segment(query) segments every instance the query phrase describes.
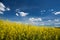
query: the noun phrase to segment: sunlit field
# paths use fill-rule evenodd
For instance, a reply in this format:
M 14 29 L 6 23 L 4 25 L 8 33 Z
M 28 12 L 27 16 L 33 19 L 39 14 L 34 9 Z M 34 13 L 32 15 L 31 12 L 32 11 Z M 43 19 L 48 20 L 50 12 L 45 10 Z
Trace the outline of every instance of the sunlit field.
M 45 26 L 34 26 L 32 25 L 19 23 L 6 21 L 0 20 L 0 40 L 60 40 L 60 28 L 53 27 Z

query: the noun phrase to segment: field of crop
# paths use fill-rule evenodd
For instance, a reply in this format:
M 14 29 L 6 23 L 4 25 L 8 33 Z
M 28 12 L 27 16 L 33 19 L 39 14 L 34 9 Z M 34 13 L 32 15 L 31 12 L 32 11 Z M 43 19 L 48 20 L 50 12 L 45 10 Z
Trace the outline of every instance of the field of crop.
M 0 20 L 0 40 L 60 40 L 60 29 L 58 28 L 51 27 L 39 26 L 35 26 L 19 23 L 21 24 L 13 22 L 5 21 Z

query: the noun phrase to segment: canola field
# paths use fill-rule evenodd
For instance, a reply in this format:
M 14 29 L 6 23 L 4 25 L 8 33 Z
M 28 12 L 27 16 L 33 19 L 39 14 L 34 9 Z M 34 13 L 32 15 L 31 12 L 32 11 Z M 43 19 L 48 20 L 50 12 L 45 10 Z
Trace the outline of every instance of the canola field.
M 36 26 L 25 24 L 13 22 L 6 21 L 0 20 L 0 40 L 60 40 L 60 28 L 49 27 L 47 26 L 48 27 L 44 26 Z

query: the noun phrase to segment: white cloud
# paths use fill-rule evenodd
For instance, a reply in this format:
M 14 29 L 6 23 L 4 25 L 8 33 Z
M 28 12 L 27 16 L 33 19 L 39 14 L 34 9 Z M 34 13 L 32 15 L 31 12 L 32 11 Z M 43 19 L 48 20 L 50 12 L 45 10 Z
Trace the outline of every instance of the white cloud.
M 55 22 L 59 22 L 59 19 L 54 19 Z
M 55 12 L 54 14 L 56 15 L 60 14 L 60 10 L 59 12 Z
M 2 14 L 4 13 L 0 11 L 0 14 Z
M 37 25 L 43 25 L 43 23 L 40 24 L 40 23 L 42 20 L 42 18 L 32 18 L 34 17 L 30 18 L 29 19 L 30 24 Z
M 48 20 L 48 22 L 51 22 L 53 20 Z
M 42 10 L 39 12 L 46 12 L 46 10 Z
M 5 7 L 4 5 L 1 1 L 0 3 L 0 7 L 6 8 Z
M 9 11 L 10 9 L 11 8 L 7 8 L 5 9 Z
M 16 12 L 16 16 L 19 16 L 18 12 L 17 14 Z
M 30 13 L 28 13 L 21 11 L 19 10 L 21 9 L 16 9 L 16 13 L 18 13 L 18 15 L 24 17 L 28 15 Z
M 20 13 L 20 16 L 24 17 L 22 16 L 27 16 L 29 14 L 24 12 L 18 12 Z
M 51 9 L 51 11 L 54 11 L 54 9 Z
M 55 21 L 54 26 L 60 27 L 60 22 L 56 22 Z
M 28 15 L 30 13 L 21 12 L 17 10 L 16 9 L 17 14 L 15 14 L 23 17 L 24 17 Z
M 60 24 L 60 22 L 58 23 L 54 23 L 56 24 Z
M 60 20 L 58 19 L 50 20 L 46 21 L 48 20 L 44 21 L 42 21 L 42 18 L 35 18 L 31 17 L 33 18 L 29 18 L 30 24 L 35 25 L 46 25 L 44 26 L 48 25 L 51 26 L 55 26 L 55 27 L 60 25 Z
M 51 26 L 55 26 L 55 27 L 60 25 L 60 20 L 59 19 L 49 20 L 51 19 L 44 21 L 42 21 L 42 18 L 37 18 L 31 17 L 33 18 L 29 18 L 30 24 L 35 25 L 46 25 L 44 26 L 48 25 Z
M 7 8 L 1 1 L 0 3 L 0 14 L 3 14 L 4 11 L 6 11 L 6 8 L 8 12 L 10 9 L 11 8 Z
M 3 3 L 0 2 L 0 11 L 5 11 L 5 7 Z
M 55 9 L 51 9 L 47 11 L 52 12 L 55 11 L 53 10 Z
M 29 21 L 33 21 L 31 22 L 36 21 L 42 21 L 42 19 L 40 18 L 29 18 Z

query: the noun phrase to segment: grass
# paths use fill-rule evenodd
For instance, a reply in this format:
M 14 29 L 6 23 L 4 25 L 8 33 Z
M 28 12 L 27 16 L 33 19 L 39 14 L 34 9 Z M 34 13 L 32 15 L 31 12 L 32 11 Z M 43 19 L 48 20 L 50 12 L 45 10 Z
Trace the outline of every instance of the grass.
M 36 26 L 24 24 L 20 23 L 21 24 L 14 22 L 6 21 L 0 20 L 0 40 L 60 40 L 60 28 L 49 27 L 47 26 L 48 27 L 44 26 Z

